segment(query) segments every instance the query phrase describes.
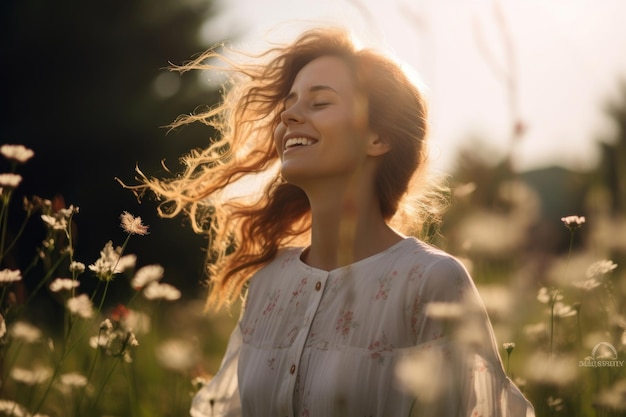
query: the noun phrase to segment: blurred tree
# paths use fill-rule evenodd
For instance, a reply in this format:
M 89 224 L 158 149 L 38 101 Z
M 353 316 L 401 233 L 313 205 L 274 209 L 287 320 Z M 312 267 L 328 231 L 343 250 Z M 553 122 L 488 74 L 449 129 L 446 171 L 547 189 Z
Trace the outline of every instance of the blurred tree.
M 88 264 L 94 262 L 108 239 L 120 245 L 124 237 L 119 227 L 119 214 L 125 210 L 142 217 L 151 228 L 149 236 L 132 239 L 127 252 L 138 254 L 138 264 L 159 263 L 166 268 L 166 278 L 188 291 L 197 291 L 202 269 L 204 239 L 181 227 L 181 221 L 165 221 L 157 218 L 154 204 L 147 200 L 140 207 L 131 192 L 121 188 L 114 177 L 132 182 L 136 163 L 148 174 L 160 175 L 160 160 L 166 159 L 175 172 L 178 157 L 197 147 L 205 146 L 212 133 L 206 128 L 192 127 L 166 137 L 163 127 L 181 113 L 189 112 L 200 105 L 211 105 L 219 98 L 216 91 L 201 86 L 193 76 L 183 82 L 178 76 L 163 70 L 171 63 L 182 63 L 207 47 L 199 38 L 199 26 L 217 13 L 216 1 L 160 0 L 94 1 L 5 0 L 0 5 L 0 49 L 3 59 L 2 99 L 5 104 L 1 117 L 0 143 L 23 144 L 35 151 L 35 157 L 19 171 L 25 179 L 17 192 L 23 195 L 39 195 L 46 198 L 61 195 L 66 203 L 81 207 L 75 219 L 78 231 L 76 259 Z M 31 260 L 38 233 L 35 229 L 28 246 L 23 245 L 19 256 L 25 260 Z M 223 41 L 232 34 L 224 34 L 224 39 L 214 39 L 211 43 Z

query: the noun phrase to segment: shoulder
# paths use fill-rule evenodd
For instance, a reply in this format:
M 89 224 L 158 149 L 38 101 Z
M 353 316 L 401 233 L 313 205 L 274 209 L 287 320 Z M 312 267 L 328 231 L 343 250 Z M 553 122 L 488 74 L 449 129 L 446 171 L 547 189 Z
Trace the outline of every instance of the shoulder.
M 303 248 L 299 247 L 287 247 L 279 250 L 275 257 L 269 262 L 259 269 L 250 279 L 250 285 L 253 286 L 259 285 L 259 283 L 269 279 L 275 282 L 280 276 L 284 276 L 296 270 L 301 267 L 300 255 L 302 252 Z
M 420 292 L 428 298 L 432 298 L 437 299 L 448 293 L 462 293 L 474 286 L 473 282 L 467 270 L 458 258 L 446 252 L 431 245 L 416 239 L 412 239 L 410 262 L 419 270 L 420 278 Z

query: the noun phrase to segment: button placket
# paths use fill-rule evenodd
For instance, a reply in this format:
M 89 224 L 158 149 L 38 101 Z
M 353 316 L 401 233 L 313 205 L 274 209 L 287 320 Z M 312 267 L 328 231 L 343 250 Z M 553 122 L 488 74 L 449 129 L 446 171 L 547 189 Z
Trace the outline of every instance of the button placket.
M 291 364 L 288 369 L 288 374 L 289 380 L 287 389 L 290 396 L 289 403 L 289 407 L 293 407 L 293 396 L 295 392 L 296 381 L 298 373 L 298 367 L 304 348 L 313 320 L 312 319 L 315 315 L 320 304 L 323 292 L 322 290 L 328 277 L 329 273 L 325 271 L 316 271 L 311 273 L 312 277 L 317 279 L 313 287 L 313 291 L 309 290 L 310 292 L 305 313 L 303 317 L 302 327 L 292 345 L 288 360 Z

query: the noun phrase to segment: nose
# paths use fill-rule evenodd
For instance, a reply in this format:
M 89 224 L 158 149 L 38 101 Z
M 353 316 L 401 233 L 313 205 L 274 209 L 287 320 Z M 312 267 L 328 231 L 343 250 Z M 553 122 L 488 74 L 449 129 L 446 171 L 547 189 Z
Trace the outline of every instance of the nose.
M 283 124 L 288 125 L 292 123 L 302 123 L 302 116 L 297 105 L 293 104 L 285 109 L 281 114 L 281 120 Z

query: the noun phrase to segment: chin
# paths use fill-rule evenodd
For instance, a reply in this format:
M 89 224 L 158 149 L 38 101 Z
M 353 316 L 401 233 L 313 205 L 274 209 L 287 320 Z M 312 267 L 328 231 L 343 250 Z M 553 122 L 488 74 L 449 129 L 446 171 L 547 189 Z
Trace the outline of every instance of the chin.
M 320 173 L 315 170 L 309 169 L 312 167 L 306 167 L 302 164 L 288 163 L 282 165 L 281 170 L 281 177 L 291 184 L 301 187 L 307 184 L 317 180 L 320 178 Z

